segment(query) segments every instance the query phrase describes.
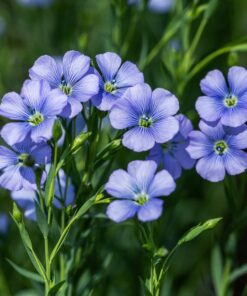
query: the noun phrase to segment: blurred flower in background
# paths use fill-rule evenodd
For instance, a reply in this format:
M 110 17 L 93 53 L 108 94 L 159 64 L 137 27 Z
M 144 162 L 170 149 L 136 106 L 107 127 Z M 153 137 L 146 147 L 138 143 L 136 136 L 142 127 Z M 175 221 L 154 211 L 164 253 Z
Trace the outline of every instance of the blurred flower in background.
M 19 3 L 23 5 L 30 6 L 37 6 L 41 7 L 50 6 L 48 5 L 52 4 L 53 0 L 17 0 L 18 2 Z
M 8 215 L 4 213 L 0 213 L 0 235 L 2 235 L 6 234 L 6 233 L 8 229 L 9 222 Z
M 152 11 L 157 13 L 161 13 L 168 12 L 172 8 L 174 0 L 149 0 L 148 3 L 148 8 Z M 142 0 L 130 0 L 127 2 L 131 5 L 133 4 L 138 6 L 140 7 L 142 3 Z
M 6 23 L 3 17 L 0 16 L 0 37 L 5 33 L 6 29 Z

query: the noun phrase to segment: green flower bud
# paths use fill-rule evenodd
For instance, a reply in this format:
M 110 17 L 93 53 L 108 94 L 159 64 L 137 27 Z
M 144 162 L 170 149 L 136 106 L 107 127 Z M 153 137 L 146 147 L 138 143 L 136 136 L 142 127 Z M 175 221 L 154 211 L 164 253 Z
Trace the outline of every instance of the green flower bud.
M 59 140 L 62 136 L 63 132 L 62 127 L 60 120 L 57 119 L 54 124 L 53 127 L 53 139 L 55 142 L 59 141 Z
M 22 214 L 18 207 L 17 206 L 15 202 L 14 201 L 13 206 L 12 215 L 15 220 L 18 224 L 22 222 Z

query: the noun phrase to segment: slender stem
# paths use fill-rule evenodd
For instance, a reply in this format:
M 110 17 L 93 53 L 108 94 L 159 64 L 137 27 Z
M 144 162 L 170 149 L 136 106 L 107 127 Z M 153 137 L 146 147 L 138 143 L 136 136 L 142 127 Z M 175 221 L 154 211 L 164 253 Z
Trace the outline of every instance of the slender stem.
M 46 276 L 48 280 L 46 283 L 45 287 L 45 291 L 46 291 L 45 295 L 48 295 L 50 286 L 50 271 L 49 254 L 49 244 L 48 237 L 46 236 L 44 237 L 45 249 L 45 255 L 46 271 Z

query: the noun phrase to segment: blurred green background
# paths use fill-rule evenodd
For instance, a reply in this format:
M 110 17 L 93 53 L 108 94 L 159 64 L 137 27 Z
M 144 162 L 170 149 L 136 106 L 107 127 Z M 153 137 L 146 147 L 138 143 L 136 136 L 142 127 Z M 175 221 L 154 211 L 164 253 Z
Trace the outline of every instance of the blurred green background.
M 14 0 L 0 0 L 0 96 L 9 91 L 19 91 L 24 80 L 28 78 L 28 70 L 39 56 L 45 54 L 60 56 L 70 49 L 78 50 L 93 58 L 96 54 L 108 51 L 114 51 L 120 54 L 124 60 L 130 60 L 140 65 L 150 51 L 160 40 L 166 27 L 177 14 L 174 10 L 168 13 L 158 14 L 128 6 L 125 0 L 55 0 L 50 7 L 31 7 L 19 4 Z M 202 179 L 193 170 L 184 173 L 177 183 L 177 191 L 165 200 L 163 217 L 154 224 L 157 245 L 171 248 L 188 228 L 204 220 L 221 216 L 225 219 L 216 230 L 205 234 L 179 250 L 174 258 L 162 291 L 162 295 L 189 296 L 197 295 L 202 296 L 216 295 L 213 282 L 212 270 L 216 263 L 211 260 L 213 250 L 217 244 L 222 252 L 223 268 L 228 258 L 232 263 L 232 268 L 247 263 L 247 233 L 246 229 L 247 219 L 245 215 L 231 227 L 233 219 L 240 218 L 242 208 L 247 207 L 246 191 L 244 186 L 241 196 L 236 196 L 236 211 L 227 205 L 223 183 L 212 184 Z M 139 276 L 144 277 L 148 275 L 148 258 L 139 246 L 136 230 L 132 223 L 114 224 L 108 220 L 100 220 L 88 225 L 86 220 L 79 227 L 90 227 L 90 233 L 85 235 L 85 240 L 90 248 L 78 277 L 83 293 L 77 295 L 89 295 L 90 285 L 94 284 L 94 291 L 92 295 L 129 296 L 141 295 Z M 235 64 L 247 66 L 247 54 L 232 52 L 218 57 L 196 74 L 182 91 L 178 88 L 186 74 L 176 73 L 173 77 L 166 68 L 168 61 L 176 70 L 183 59 L 185 50 L 181 44 L 182 40 L 180 28 L 168 43 L 164 45 L 157 55 L 144 69 L 145 80 L 153 87 L 164 87 L 175 93 L 180 101 L 180 112 L 190 116 L 196 128 L 198 118 L 194 109 L 194 103 L 200 94 L 199 81 L 204 77 L 208 70 L 217 68 L 226 73 L 229 66 Z M 234 41 L 243 40 L 247 38 L 247 0 L 220 0 L 203 33 L 198 47 L 193 57 L 199 61 L 209 53 Z M 21 243 L 18 232 L 10 219 L 8 233 L 0 238 L 0 296 L 14 295 L 23 296 L 35 295 L 32 284 L 14 271 L 5 260 L 9 258 L 27 268 L 31 267 Z M 0 191 L 0 212 L 10 212 L 12 205 L 7 191 Z M 235 282 L 233 291 L 229 290 L 227 295 L 243 295 L 247 277 L 243 276 Z M 117 155 L 115 166 L 125 168 L 128 161 L 125 155 L 130 154 L 127 150 Z M 29 222 L 30 229 L 38 247 L 40 237 L 36 226 Z M 194 34 L 200 22 L 200 17 L 192 23 L 190 37 Z M 191 6 L 193 1 L 182 1 L 185 8 Z M 239 184 L 245 179 L 243 175 L 234 180 Z M 132 153 L 129 158 L 140 158 L 143 156 Z M 205 5 L 209 1 L 194 1 Z M 105 208 L 96 208 L 103 213 Z

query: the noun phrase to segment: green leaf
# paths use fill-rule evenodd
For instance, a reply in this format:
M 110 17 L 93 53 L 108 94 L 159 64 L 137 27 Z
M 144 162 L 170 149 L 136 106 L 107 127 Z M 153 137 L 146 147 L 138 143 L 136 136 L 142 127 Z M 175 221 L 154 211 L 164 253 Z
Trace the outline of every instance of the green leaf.
M 48 235 L 49 230 L 47 220 L 45 215 L 40 206 L 37 202 L 35 202 L 36 216 L 37 223 L 40 229 L 40 230 L 44 237 L 47 237 Z
M 221 218 L 214 218 L 216 219 L 211 219 L 206 221 L 206 222 L 198 224 L 198 225 L 192 228 L 179 240 L 177 245 L 179 246 L 190 241 L 194 239 L 202 233 L 208 230 L 215 228 L 218 223 L 223 219 Z
M 45 186 L 45 202 L 47 206 L 50 206 L 52 203 L 54 196 L 55 178 L 56 173 L 55 166 L 52 164 L 49 171 Z
M 31 272 L 19 266 L 10 260 L 11 259 L 6 259 L 11 266 L 20 274 L 25 277 L 37 282 L 43 283 L 44 282 L 41 276 L 33 272 Z
M 237 279 L 242 276 L 246 274 L 247 272 L 247 264 L 244 264 L 244 265 L 236 269 L 230 274 L 229 281 L 232 283 Z
M 221 255 L 219 246 L 216 246 L 213 250 L 211 260 L 211 268 L 212 278 L 214 285 L 215 290 L 217 295 L 220 295 L 221 287 L 223 272 L 222 257 Z
M 54 286 L 49 290 L 48 296 L 55 296 L 59 291 L 64 284 L 65 282 L 64 280 L 60 282 Z

